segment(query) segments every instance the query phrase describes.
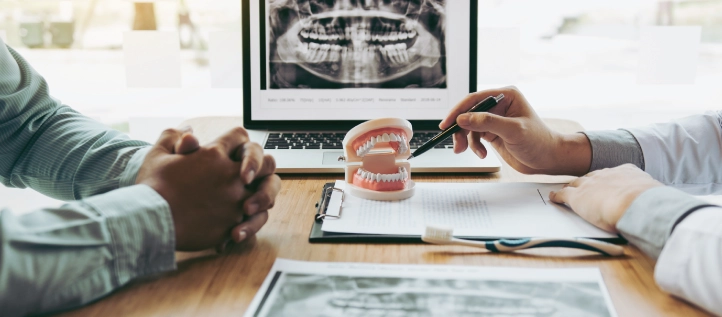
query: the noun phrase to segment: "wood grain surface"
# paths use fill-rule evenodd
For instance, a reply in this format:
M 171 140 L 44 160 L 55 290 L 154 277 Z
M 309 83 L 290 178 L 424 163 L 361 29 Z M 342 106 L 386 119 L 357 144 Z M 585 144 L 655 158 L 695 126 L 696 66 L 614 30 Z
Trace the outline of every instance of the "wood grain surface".
M 510 254 L 491 254 L 484 251 L 466 247 L 405 244 L 309 244 L 308 238 L 315 212 L 314 205 L 319 197 L 322 184 L 344 178 L 340 174 L 324 175 L 283 175 L 282 189 L 270 214 L 270 219 L 256 237 L 219 255 L 211 251 L 191 253 L 177 253 L 178 267 L 175 271 L 135 281 L 93 304 L 62 314 L 64 316 L 238 316 L 243 314 L 269 271 L 275 259 L 279 257 L 297 260 L 317 261 L 455 265 L 559 268 L 570 267 L 599 267 L 617 312 L 619 316 L 708 316 L 704 311 L 662 292 L 656 285 L 653 276 L 654 262 L 632 246 L 625 246 L 625 257 L 610 258 L 583 251 L 552 248 L 531 250 Z M 531 176 L 521 174 L 504 165 L 501 172 L 492 174 L 460 175 L 413 175 L 414 181 L 421 182 L 516 182 L 521 181 L 554 183 L 571 181 L 571 177 L 537 175 Z M 185 124 L 190 124 L 202 142 L 211 140 L 232 127 L 242 125 L 241 118 L 208 117 L 188 120 Z M 581 131 L 582 127 L 573 121 L 546 119 L 547 124 L 554 129 L 565 132 Z

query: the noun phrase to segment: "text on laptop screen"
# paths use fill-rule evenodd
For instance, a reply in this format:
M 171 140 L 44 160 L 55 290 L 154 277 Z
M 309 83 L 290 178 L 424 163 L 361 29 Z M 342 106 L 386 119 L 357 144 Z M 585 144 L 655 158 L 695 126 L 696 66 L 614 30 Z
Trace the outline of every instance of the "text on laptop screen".
M 437 120 L 443 118 L 451 107 L 468 94 L 470 83 L 470 1 L 418 0 L 266 0 L 250 2 L 250 40 L 252 120 L 365 120 L 383 117 L 401 117 L 412 120 Z

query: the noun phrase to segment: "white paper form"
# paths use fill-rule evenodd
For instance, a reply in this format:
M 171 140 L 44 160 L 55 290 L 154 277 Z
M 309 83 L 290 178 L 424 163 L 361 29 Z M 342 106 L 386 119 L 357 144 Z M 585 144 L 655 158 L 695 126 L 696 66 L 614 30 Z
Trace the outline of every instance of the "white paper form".
M 578 237 L 601 238 L 613 238 L 617 236 L 595 227 L 582 219 L 565 206 L 553 203 L 548 200 L 549 192 L 561 188 L 562 184 L 516 183 L 416 183 L 416 194 L 410 199 L 399 201 L 379 201 L 365 200 L 346 193 L 340 219 L 326 218 L 321 229 L 325 232 L 371 234 L 422 235 L 427 225 L 450 227 L 454 229 L 454 235 L 460 237 L 550 237 L 565 238 Z M 327 215 L 338 215 L 342 195 L 335 190 L 328 204 Z M 342 189 L 347 185 L 344 181 L 337 181 L 335 186 Z
M 558 317 L 565 316 L 612 317 L 616 313 L 598 268 L 518 268 L 438 265 L 407 265 L 387 264 L 311 262 L 277 259 L 263 284 L 246 311 L 244 316 L 326 316 L 330 317 L 379 316 L 536 316 Z

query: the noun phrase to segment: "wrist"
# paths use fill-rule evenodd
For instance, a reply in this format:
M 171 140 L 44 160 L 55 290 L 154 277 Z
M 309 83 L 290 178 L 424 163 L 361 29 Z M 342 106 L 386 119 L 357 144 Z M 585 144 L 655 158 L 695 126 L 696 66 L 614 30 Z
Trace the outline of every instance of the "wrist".
M 620 207 L 614 210 L 607 215 L 609 219 L 605 219 L 615 230 L 619 221 L 630 207 L 641 195 L 647 191 L 657 187 L 663 187 L 664 185 L 654 180 L 649 180 L 651 181 L 632 185 L 620 191 L 618 195 L 619 197 Z
M 553 152 L 556 165 L 548 174 L 581 176 L 587 174 L 590 168 L 592 160 L 592 149 L 588 138 L 582 133 L 574 133 L 570 134 L 556 134 L 555 139 L 557 144 Z

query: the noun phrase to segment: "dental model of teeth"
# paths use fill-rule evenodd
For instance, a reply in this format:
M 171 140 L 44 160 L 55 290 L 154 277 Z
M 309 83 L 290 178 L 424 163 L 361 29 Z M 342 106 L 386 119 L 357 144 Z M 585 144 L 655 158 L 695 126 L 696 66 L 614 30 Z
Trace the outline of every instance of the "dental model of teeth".
M 399 167 L 398 172 L 393 174 L 388 174 L 374 173 L 366 171 L 362 168 L 357 169 L 357 174 L 364 180 L 375 182 L 398 182 L 403 181 L 407 179 L 409 175 L 407 171 L 404 167 Z
M 405 135 L 401 134 L 389 133 L 383 133 L 385 134 L 370 137 L 368 141 L 359 147 L 357 148 L 356 152 L 358 156 L 362 157 L 369 153 L 369 152 L 377 143 L 386 142 L 398 142 L 398 151 L 400 154 L 404 154 L 409 151 L 408 142 Z
M 347 133 L 342 143 L 345 154 L 347 191 L 354 195 L 365 199 L 378 200 L 397 200 L 409 198 L 414 194 L 415 183 L 410 180 L 410 166 L 407 159 L 410 154 L 409 138 L 414 134 L 411 125 L 407 120 L 398 118 L 382 118 L 368 121 L 356 126 Z

